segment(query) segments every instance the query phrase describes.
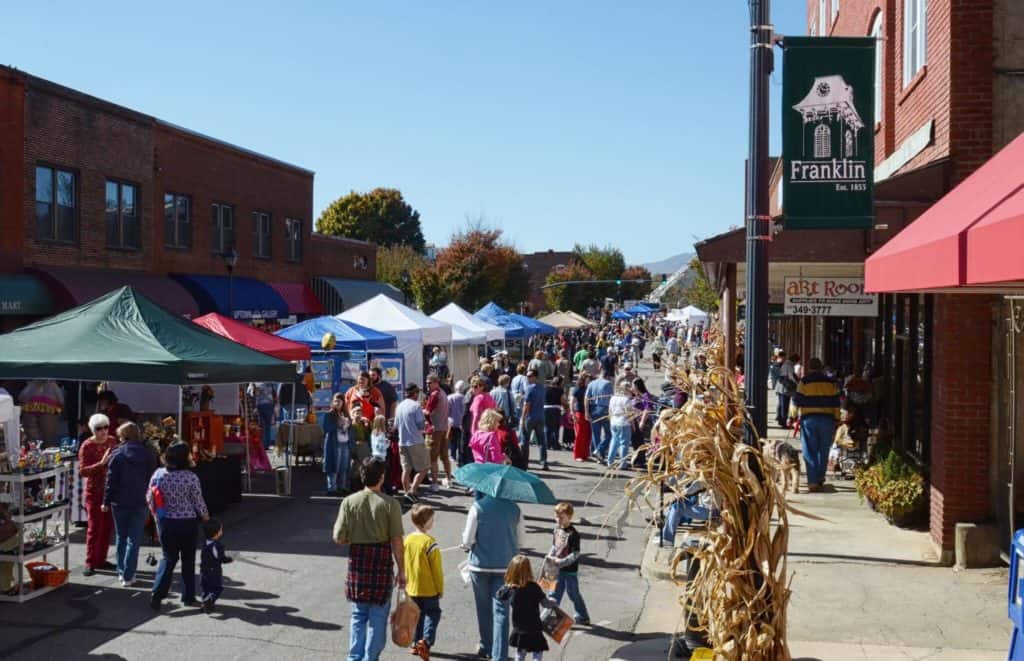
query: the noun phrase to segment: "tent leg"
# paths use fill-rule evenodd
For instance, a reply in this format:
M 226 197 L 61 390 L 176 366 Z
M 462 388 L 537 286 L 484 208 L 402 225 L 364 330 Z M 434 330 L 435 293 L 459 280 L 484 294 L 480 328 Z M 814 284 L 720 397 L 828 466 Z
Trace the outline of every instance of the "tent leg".
M 183 391 L 183 387 L 179 386 L 178 406 L 177 415 L 177 433 L 179 440 L 183 440 L 183 406 L 182 401 Z
M 248 413 L 244 391 L 240 398 L 241 419 L 242 425 L 239 430 L 245 445 L 245 459 L 246 465 L 245 469 L 246 479 L 246 493 L 253 493 L 252 482 L 250 436 L 247 413 Z M 244 433 L 241 431 L 244 427 Z
M 297 425 L 294 424 L 289 427 L 290 433 L 285 447 L 286 457 L 286 467 L 288 474 L 288 484 L 291 484 L 291 467 L 289 459 L 290 455 L 291 447 L 294 442 Z M 290 414 L 294 422 L 295 419 L 295 411 L 296 389 L 299 385 L 293 383 Z

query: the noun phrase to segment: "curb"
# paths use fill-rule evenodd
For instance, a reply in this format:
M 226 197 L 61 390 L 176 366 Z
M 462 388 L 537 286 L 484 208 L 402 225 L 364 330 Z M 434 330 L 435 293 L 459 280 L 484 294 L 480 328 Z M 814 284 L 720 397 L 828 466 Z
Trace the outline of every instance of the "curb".
M 671 573 L 672 560 L 678 549 L 668 546 L 659 547 L 658 540 L 660 534 L 656 533 L 647 541 L 640 569 L 641 576 L 650 580 L 674 582 Z

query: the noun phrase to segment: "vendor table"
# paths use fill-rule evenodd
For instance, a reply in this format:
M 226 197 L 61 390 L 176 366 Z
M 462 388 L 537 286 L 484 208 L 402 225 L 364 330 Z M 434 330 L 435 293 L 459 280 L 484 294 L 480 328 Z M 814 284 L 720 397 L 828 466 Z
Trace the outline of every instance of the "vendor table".
M 275 447 L 278 452 L 283 452 L 287 446 L 289 452 L 297 458 L 301 456 L 307 456 L 314 459 L 322 454 L 323 438 L 324 434 L 320 426 L 315 424 L 287 422 L 279 423 L 276 428 Z
M 242 498 L 242 479 L 241 458 L 237 456 L 217 457 L 210 461 L 200 461 L 193 470 L 199 476 L 203 497 L 211 514 L 215 514 L 225 511 L 230 504 L 241 502 Z

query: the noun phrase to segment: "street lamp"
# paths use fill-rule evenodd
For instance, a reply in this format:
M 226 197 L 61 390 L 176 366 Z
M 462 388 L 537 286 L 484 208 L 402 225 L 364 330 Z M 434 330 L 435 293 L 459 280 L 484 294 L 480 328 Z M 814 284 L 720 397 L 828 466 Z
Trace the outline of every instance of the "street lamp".
M 400 279 L 402 283 L 403 296 L 406 298 L 406 303 L 410 302 L 408 292 L 410 286 L 411 280 L 410 274 L 408 270 L 403 270 L 400 275 Z
M 225 252 L 221 255 L 228 273 L 228 316 L 234 319 L 233 308 L 233 271 L 238 261 L 239 256 L 236 249 L 233 246 L 230 250 Z

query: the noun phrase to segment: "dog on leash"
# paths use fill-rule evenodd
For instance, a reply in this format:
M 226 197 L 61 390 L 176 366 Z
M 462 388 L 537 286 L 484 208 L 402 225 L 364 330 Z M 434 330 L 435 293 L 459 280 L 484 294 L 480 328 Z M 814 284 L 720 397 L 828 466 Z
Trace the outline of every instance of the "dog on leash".
M 768 458 L 777 470 L 776 483 L 780 485 L 783 492 L 787 491 L 792 481 L 793 493 L 799 493 L 800 469 L 800 451 L 795 448 L 785 441 L 778 439 L 762 439 L 763 455 Z

